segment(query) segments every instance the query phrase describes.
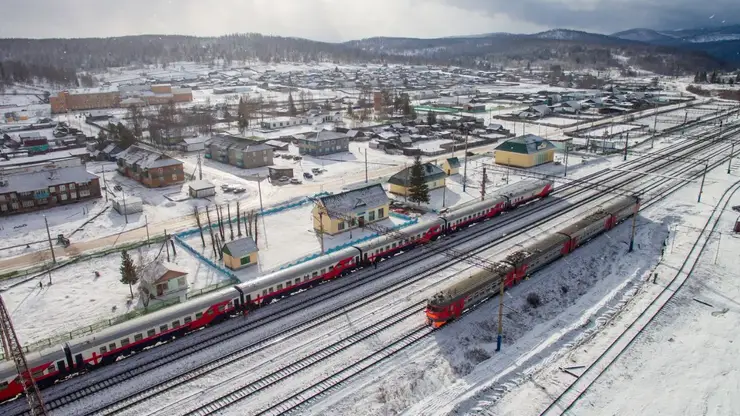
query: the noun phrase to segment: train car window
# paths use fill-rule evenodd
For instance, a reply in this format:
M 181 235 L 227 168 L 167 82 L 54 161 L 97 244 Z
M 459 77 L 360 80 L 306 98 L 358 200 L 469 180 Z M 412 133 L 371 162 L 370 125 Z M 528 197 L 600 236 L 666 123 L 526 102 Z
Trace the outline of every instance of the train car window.
M 285 287 L 287 288 L 291 286 L 292 285 L 292 281 L 288 280 L 290 281 L 286 281 L 285 283 Z
M 298 279 L 295 279 L 295 283 L 297 286 L 300 282 L 301 280 L 300 278 L 296 278 Z
M 196 319 L 198 319 L 202 318 L 203 314 L 204 313 L 199 312 L 197 313 L 196 314 Z
M 179 320 L 176 320 L 172 322 L 172 326 L 173 328 L 177 328 L 180 327 L 180 323 Z
M 165 324 L 165 325 L 160 326 L 160 333 L 165 332 L 168 330 L 168 325 Z
M 188 316 L 184 318 L 184 324 L 188 324 L 192 322 L 192 318 L 189 316 Z
M 229 301 L 227 305 L 227 308 L 232 308 L 233 306 L 233 301 Z
M 262 295 L 263 297 L 267 295 L 268 291 L 269 290 L 265 289 L 262 291 Z
M 6 381 L 0 381 L 0 389 L 3 389 L 7 387 L 8 386 L 8 382 Z
M 324 275 L 326 272 L 326 268 L 322 268 L 321 271 L 321 273 L 319 274 Z
M 37 372 L 32 372 L 32 376 L 34 379 L 38 379 L 39 378 L 43 375 L 43 371 L 35 371 Z
M 392 248 L 396 248 L 397 244 L 398 243 L 393 243 L 392 246 Z
M 334 268 L 334 266 L 329 266 L 329 271 L 332 271 Z
M 114 343 L 110 343 L 108 347 L 111 352 L 113 350 L 116 349 L 116 344 Z
M 218 311 L 220 312 L 224 312 L 225 308 L 225 305 L 219 305 L 218 307 Z
M 128 338 L 125 338 L 121 340 L 121 343 L 120 341 L 122 347 L 126 346 L 130 344 L 130 342 Z
M 100 350 L 100 354 L 105 354 L 107 352 L 107 348 L 105 346 L 101 346 L 99 352 Z
M 155 329 L 151 329 L 147 331 L 147 337 L 152 337 L 154 336 L 156 332 L 155 333 Z
M 136 334 L 134 337 L 134 342 L 137 342 L 142 340 L 143 339 L 143 335 L 141 334 Z
M 269 288 L 269 292 L 271 295 L 274 291 L 272 287 Z
M 309 280 L 309 275 L 305 275 L 304 278 L 304 282 Z
M 314 271 L 313 273 L 312 271 L 312 277 L 317 277 L 318 275 L 318 271 Z
M 278 284 L 276 287 L 276 289 L 277 291 L 282 290 L 283 286 L 282 288 L 282 284 Z

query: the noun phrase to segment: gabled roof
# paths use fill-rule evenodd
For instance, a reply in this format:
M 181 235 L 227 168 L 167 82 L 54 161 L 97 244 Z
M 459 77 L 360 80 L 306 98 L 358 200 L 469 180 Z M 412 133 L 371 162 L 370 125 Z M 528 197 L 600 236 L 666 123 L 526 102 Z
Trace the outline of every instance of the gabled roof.
M 455 168 L 459 168 L 460 166 L 460 162 L 458 158 L 456 157 L 452 157 L 447 159 L 446 160 L 450 167 Z
M 422 165 L 423 169 L 425 182 L 429 182 L 444 178 L 446 177 L 446 173 L 439 167 L 431 163 L 425 163 Z M 406 168 L 390 177 L 388 182 L 400 186 L 408 187 L 410 183 L 411 173 L 412 166 L 407 168 Z
M 136 165 L 142 168 L 147 169 L 170 166 L 181 165 L 182 162 L 160 153 L 152 151 L 133 145 L 127 149 L 117 154 L 117 158 L 126 162 L 132 165 Z
M 156 260 L 144 266 L 139 273 L 141 280 L 147 283 L 155 283 L 160 281 L 164 281 L 183 276 L 188 274 L 187 270 L 176 264 L 160 260 Z M 167 274 L 167 279 L 161 279 Z
M 254 241 L 251 237 L 248 236 L 228 242 L 222 247 L 222 252 L 236 258 L 240 258 L 252 253 L 259 251 Z
M 549 141 L 536 135 L 529 134 L 517 137 L 507 140 L 495 148 L 497 150 L 526 154 L 531 154 L 550 149 L 554 149 L 556 147 Z
M 319 198 L 319 203 L 327 209 L 328 215 L 332 218 L 341 218 L 343 214 L 362 212 L 370 209 L 374 209 L 389 203 L 389 199 L 381 184 L 374 184 L 365 187 Z

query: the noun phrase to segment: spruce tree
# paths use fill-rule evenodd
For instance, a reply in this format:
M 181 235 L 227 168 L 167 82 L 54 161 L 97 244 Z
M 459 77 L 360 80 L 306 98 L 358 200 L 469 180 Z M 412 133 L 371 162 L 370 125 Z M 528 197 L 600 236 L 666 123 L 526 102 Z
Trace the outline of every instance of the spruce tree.
M 432 125 L 436 124 L 437 120 L 436 119 L 436 113 L 435 113 L 432 111 L 428 111 L 427 116 L 427 124 L 431 126 Z
M 135 266 L 131 257 L 126 250 L 122 250 L 122 261 L 120 269 L 121 273 L 121 282 L 129 285 L 132 300 L 134 296 L 132 286 L 138 282 L 138 278 Z
M 424 169 L 425 169 L 421 162 L 420 156 L 416 156 L 413 166 L 411 168 L 409 180 L 409 195 L 408 199 L 412 202 L 421 203 L 429 203 L 430 200 L 428 187 L 425 181 Z

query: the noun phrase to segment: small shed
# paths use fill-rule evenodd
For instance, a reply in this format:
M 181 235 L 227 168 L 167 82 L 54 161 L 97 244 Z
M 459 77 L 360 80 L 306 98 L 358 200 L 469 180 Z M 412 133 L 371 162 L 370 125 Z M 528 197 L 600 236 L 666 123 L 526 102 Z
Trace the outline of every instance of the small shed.
M 188 285 L 186 277 L 188 273 L 185 269 L 173 263 L 162 261 L 155 261 L 144 266 L 139 273 L 140 279 L 140 289 L 152 299 L 165 297 L 174 293 L 187 290 Z
M 278 180 L 283 177 L 293 178 L 293 168 L 277 167 L 268 167 L 268 172 L 270 180 Z
M 197 137 L 193 138 L 186 138 L 182 140 L 181 147 L 182 151 L 186 152 L 190 152 L 201 151 L 205 150 L 205 144 L 206 140 L 205 137 Z
M 269 146 L 276 150 L 287 151 L 289 148 L 289 143 L 278 140 L 269 140 L 265 142 L 264 143 L 264 144 Z
M 208 181 L 204 180 L 199 180 L 188 183 L 189 191 L 189 195 L 193 198 L 203 198 L 215 195 L 215 185 Z
M 441 165 L 442 170 L 447 173 L 448 176 L 457 174 L 459 173 L 460 163 L 459 159 L 456 157 L 451 157 L 443 161 Z
M 222 250 L 224 265 L 230 269 L 237 270 L 258 263 L 258 249 L 256 244 L 252 238 L 248 236 L 243 238 L 238 239 L 228 242 L 223 246 Z
M 124 198 L 118 198 L 113 201 L 113 208 L 122 215 L 128 215 L 143 212 L 143 202 L 141 198 L 133 196 L 131 196 Z

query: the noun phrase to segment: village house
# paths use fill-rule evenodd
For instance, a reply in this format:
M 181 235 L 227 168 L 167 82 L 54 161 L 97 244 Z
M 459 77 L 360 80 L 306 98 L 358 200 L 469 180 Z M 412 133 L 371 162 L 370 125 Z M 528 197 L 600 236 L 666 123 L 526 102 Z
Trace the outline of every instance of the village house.
M 235 270 L 258 264 L 258 251 L 259 251 L 255 242 L 249 235 L 226 243 L 222 248 L 223 260 L 225 266 L 230 269 Z
M 446 179 L 447 173 L 440 167 L 431 163 L 426 163 L 422 165 L 424 177 L 424 181 L 430 191 L 434 189 L 441 188 L 446 186 Z M 413 167 L 408 167 L 390 177 L 388 181 L 390 185 L 389 191 L 395 194 L 405 196 L 409 195 L 409 189 L 411 185 L 411 172 Z
M 139 273 L 140 283 L 139 289 L 151 299 L 164 298 L 182 291 L 186 291 L 188 287 L 187 280 L 188 271 L 174 263 L 158 260 L 144 266 Z
M 101 197 L 101 191 L 98 177 L 88 172 L 79 158 L 70 158 L 52 162 L 4 168 L 0 168 L 0 215 L 9 215 L 51 208 L 57 206 Z
M 502 165 L 513 166 L 527 168 L 554 161 L 555 146 L 549 141 L 536 135 L 528 134 L 510 139 L 497 146 L 494 153 L 495 163 Z
M 246 169 L 262 167 L 273 164 L 273 148 L 267 145 L 236 137 L 227 135 L 220 134 L 214 136 L 205 143 L 205 157 L 217 161 Z
M 459 159 L 456 157 L 452 157 L 444 160 L 440 166 L 445 173 L 449 176 L 453 175 L 458 174 L 461 165 Z
M 326 130 L 322 130 L 314 137 L 305 137 L 298 139 L 299 154 L 304 155 L 318 156 L 344 152 L 349 152 L 349 137 L 344 133 L 340 133 Z
M 157 152 L 142 148 L 135 145 L 117 154 L 117 164 L 119 173 L 135 180 L 150 188 L 155 187 L 164 187 L 183 182 L 184 178 L 183 163 L 178 160 Z
M 357 189 L 318 198 L 317 202 L 312 211 L 313 225 L 315 231 L 333 235 L 358 227 L 362 227 L 366 224 L 383 220 L 388 217 L 390 201 L 381 184 L 374 184 Z

